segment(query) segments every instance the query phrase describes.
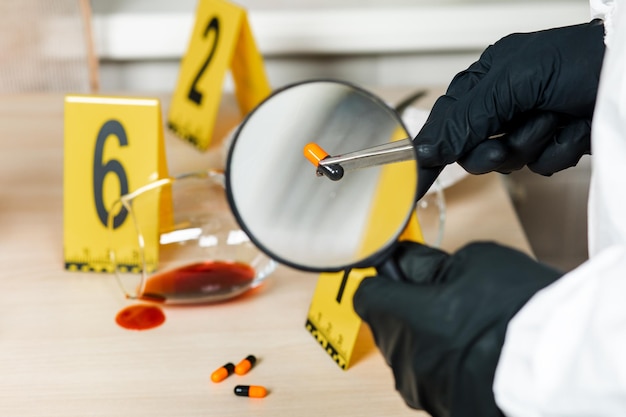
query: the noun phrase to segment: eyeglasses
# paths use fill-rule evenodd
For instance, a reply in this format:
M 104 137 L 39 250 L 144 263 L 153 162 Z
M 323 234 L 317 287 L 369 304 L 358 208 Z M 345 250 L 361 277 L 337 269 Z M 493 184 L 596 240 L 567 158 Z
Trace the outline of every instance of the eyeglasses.
M 176 177 L 157 180 L 123 196 L 113 204 L 108 221 L 108 228 L 111 241 L 110 258 L 116 278 L 125 296 L 129 299 L 173 304 L 217 302 L 236 297 L 261 284 L 276 269 L 276 262 L 261 252 L 238 226 L 228 206 L 225 195 L 223 172 L 214 170 L 187 173 Z M 120 226 L 115 224 L 114 217 L 126 210 L 125 220 Z

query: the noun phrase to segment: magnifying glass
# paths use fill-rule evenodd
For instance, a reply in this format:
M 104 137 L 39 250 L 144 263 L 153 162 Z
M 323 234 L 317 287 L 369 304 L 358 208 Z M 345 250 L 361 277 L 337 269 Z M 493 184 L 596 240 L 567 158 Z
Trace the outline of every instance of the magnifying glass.
M 399 115 L 377 96 L 353 84 L 334 80 L 311 80 L 290 85 L 275 91 L 248 115 L 235 132 L 226 162 L 225 177 L 228 202 L 238 223 L 257 247 L 277 261 L 293 268 L 313 272 L 330 272 L 374 266 L 380 271 L 398 278 L 400 273 L 390 259 L 389 254 L 414 213 L 417 198 L 418 170 L 414 148 L 410 144 L 410 136 Z M 403 157 L 343 173 L 337 181 L 324 178 L 305 156 L 312 143 L 333 155 L 349 155 L 360 149 L 403 149 Z

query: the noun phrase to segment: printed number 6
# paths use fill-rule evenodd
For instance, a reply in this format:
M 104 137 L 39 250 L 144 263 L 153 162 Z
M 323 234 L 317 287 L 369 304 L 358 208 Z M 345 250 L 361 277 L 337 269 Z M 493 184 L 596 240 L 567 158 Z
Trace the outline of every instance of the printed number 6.
M 95 148 L 93 164 L 93 188 L 95 205 L 100 222 L 106 227 L 109 214 L 104 204 L 103 197 L 103 191 L 104 179 L 109 172 L 114 173 L 119 179 L 121 196 L 128 193 L 128 181 L 126 173 L 121 163 L 115 159 L 109 159 L 104 165 L 102 160 L 105 143 L 110 136 L 116 136 L 120 146 L 127 146 L 128 142 L 125 130 L 119 121 L 115 120 L 108 120 L 101 128 L 98 134 Z M 128 214 L 126 209 L 122 208 L 118 214 L 114 217 L 113 227 L 115 229 L 122 225 Z
M 211 47 L 209 54 L 198 72 L 191 85 L 190 89 L 188 93 L 188 98 L 192 101 L 198 105 L 201 105 L 203 94 L 197 90 L 196 86 L 203 74 L 206 70 L 215 52 L 218 43 L 219 27 L 219 22 L 217 17 L 213 17 L 205 29 L 203 36 L 205 39 L 212 29 L 215 33 Z

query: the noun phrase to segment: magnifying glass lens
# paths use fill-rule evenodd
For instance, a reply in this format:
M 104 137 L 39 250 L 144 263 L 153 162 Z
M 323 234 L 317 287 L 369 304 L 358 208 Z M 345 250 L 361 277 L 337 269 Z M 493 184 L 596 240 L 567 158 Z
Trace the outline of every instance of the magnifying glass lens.
M 334 155 L 405 139 L 409 136 L 398 115 L 375 95 L 355 86 L 337 81 L 311 81 L 290 86 L 276 92 L 250 113 L 236 132 L 227 160 L 226 179 L 229 202 L 238 222 L 255 244 L 276 260 L 299 269 L 314 271 L 336 271 L 367 262 L 396 241 L 414 211 L 417 185 L 417 164 L 415 159 L 343 173 L 334 182 L 315 173 L 316 169 L 303 154 L 307 144 L 313 143 Z

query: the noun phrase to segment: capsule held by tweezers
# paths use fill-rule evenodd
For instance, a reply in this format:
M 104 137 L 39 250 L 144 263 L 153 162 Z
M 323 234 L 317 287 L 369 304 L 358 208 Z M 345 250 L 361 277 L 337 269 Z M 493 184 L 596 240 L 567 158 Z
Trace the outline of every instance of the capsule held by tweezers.
M 222 381 L 232 374 L 234 372 L 235 366 L 234 364 L 229 362 L 230 363 L 227 363 L 223 366 L 214 371 L 211 375 L 211 379 L 212 381 L 217 383 Z
M 256 361 L 256 357 L 253 355 L 248 355 L 247 357 L 243 359 L 235 366 L 234 371 L 237 375 L 243 375 L 245 374 L 255 365 Z
M 234 389 L 235 395 L 240 396 L 255 398 L 264 398 L 267 394 L 267 390 L 264 386 L 246 385 L 237 385 Z
M 329 154 L 318 145 L 314 143 L 308 143 L 303 150 L 305 156 L 317 169 L 316 173 L 319 177 L 323 175 L 334 181 L 340 180 L 344 174 L 344 170 L 339 164 L 321 165 L 320 163 L 323 159 L 328 158 Z

